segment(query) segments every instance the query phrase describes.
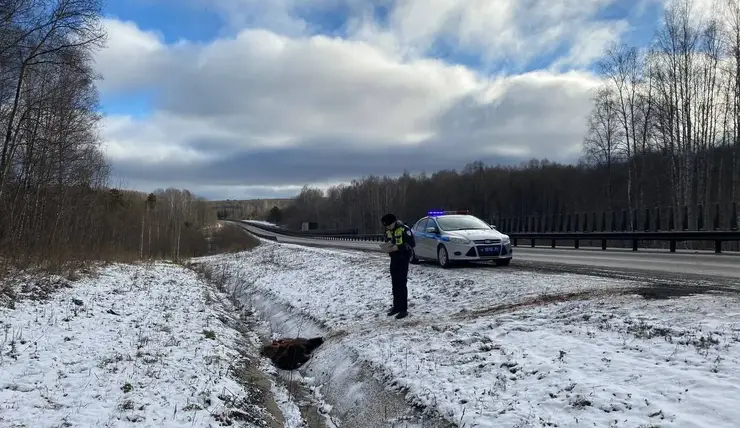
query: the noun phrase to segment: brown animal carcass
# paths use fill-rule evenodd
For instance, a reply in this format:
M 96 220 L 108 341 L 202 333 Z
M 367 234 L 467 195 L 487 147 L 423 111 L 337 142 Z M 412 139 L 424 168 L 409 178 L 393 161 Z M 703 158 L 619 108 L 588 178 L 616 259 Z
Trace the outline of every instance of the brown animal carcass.
M 262 355 L 271 359 L 274 365 L 279 368 L 285 370 L 294 370 L 299 368 L 305 364 L 310 358 L 313 351 L 324 342 L 324 338 L 319 337 L 307 339 L 303 338 L 285 339 L 274 340 L 271 344 L 267 345 L 262 348 Z

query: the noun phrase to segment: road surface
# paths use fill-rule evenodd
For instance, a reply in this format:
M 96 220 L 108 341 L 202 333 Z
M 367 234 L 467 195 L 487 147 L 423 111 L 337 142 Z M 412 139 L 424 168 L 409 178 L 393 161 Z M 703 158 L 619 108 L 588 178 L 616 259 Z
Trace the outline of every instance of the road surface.
M 712 253 L 684 252 L 671 253 L 662 251 L 651 250 L 627 251 L 619 249 L 603 251 L 599 249 L 584 248 L 580 249 L 514 247 L 514 258 L 511 266 L 524 265 L 529 267 L 556 268 L 570 267 L 591 270 L 631 273 L 646 273 L 661 274 L 673 277 L 698 278 L 708 279 L 712 278 L 736 281 L 740 281 L 740 255 L 736 253 L 716 254 Z M 279 242 L 315 246 L 339 248 L 352 250 L 379 251 L 377 242 L 339 241 L 291 237 L 268 232 L 245 223 L 239 223 L 242 227 L 257 235 L 270 236 Z

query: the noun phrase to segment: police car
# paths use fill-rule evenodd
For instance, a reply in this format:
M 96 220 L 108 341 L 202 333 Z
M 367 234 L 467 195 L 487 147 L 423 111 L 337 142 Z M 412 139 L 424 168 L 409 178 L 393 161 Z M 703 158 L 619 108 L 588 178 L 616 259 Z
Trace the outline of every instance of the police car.
M 509 264 L 513 255 L 509 236 L 501 233 L 492 226 L 465 211 L 430 211 L 428 215 L 416 222 L 412 228 L 416 243 L 411 262 L 415 264 L 422 260 L 436 260 L 443 268 L 447 268 L 455 262 L 472 261 L 493 261 L 496 265 L 505 266 Z

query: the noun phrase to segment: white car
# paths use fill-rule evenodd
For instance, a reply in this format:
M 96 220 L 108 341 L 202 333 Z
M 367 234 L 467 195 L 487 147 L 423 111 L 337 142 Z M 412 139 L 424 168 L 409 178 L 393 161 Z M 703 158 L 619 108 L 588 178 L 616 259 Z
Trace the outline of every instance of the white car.
M 474 261 L 493 261 L 496 265 L 505 266 L 509 264 L 513 255 L 509 236 L 499 232 L 492 226 L 472 215 L 459 211 L 439 211 L 429 212 L 427 216 L 416 222 L 412 228 L 416 242 L 411 262 L 415 264 L 422 260 L 435 260 L 445 269 L 455 262 Z

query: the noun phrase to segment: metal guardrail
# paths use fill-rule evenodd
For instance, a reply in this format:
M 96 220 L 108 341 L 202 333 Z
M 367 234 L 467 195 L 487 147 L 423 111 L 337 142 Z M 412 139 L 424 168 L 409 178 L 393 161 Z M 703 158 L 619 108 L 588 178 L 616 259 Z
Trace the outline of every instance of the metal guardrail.
M 286 236 L 328 240 L 379 242 L 383 240 L 384 236 L 380 234 L 371 234 L 341 233 L 330 230 L 328 234 L 324 231 L 299 231 L 270 226 L 260 223 L 254 223 L 247 221 L 243 221 L 244 223 L 256 228 L 277 234 Z
M 676 247 L 678 242 L 694 241 L 713 242 L 715 253 L 722 253 L 722 242 L 740 241 L 740 231 L 634 231 L 630 232 L 588 232 L 550 233 L 515 233 L 509 234 L 513 245 L 517 247 L 520 240 L 528 240 L 531 247 L 535 247 L 538 241 L 550 242 L 551 247 L 555 248 L 558 242 L 567 241 L 573 241 L 575 249 L 579 249 L 581 241 L 601 241 L 601 249 L 606 251 L 609 241 L 632 241 L 632 251 L 638 251 L 639 243 L 647 241 L 656 241 L 669 242 L 669 252 L 676 252 Z
M 668 231 L 698 231 L 739 230 L 738 221 L 738 203 L 734 201 L 727 201 L 715 204 L 713 209 L 704 205 L 672 207 L 661 207 L 627 210 L 615 210 L 596 212 L 540 214 L 498 218 L 492 221 L 500 230 L 512 233 L 555 233 L 588 232 Z
M 658 241 L 669 242 L 670 252 L 676 252 L 676 242 L 695 241 L 714 242 L 715 253 L 722 253 L 722 242 L 740 241 L 740 231 L 734 230 L 725 231 L 711 230 L 709 231 L 638 231 L 616 232 L 575 232 L 509 233 L 513 246 L 518 246 L 520 240 L 530 241 L 530 247 L 535 247 L 537 242 L 545 241 L 550 242 L 551 247 L 555 248 L 558 242 L 567 241 L 574 241 L 574 248 L 579 249 L 581 241 L 601 241 L 601 250 L 607 250 L 609 241 L 631 241 L 633 251 L 638 251 L 640 241 Z M 350 234 L 346 235 L 334 234 L 325 234 L 318 231 L 293 231 L 277 227 L 273 227 L 258 223 L 244 222 L 253 227 L 281 235 L 325 240 L 379 242 L 383 240 L 384 236 L 380 234 Z

